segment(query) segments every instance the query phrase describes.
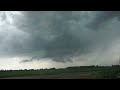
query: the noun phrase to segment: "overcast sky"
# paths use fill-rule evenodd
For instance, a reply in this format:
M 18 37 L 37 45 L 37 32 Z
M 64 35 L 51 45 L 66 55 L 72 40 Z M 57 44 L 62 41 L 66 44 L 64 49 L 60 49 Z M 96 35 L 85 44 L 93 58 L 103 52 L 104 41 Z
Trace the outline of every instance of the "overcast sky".
M 91 65 L 110 65 L 119 64 L 120 52 L 120 11 L 0 11 L 0 69 L 29 69 L 50 68 L 54 67 L 58 68 L 62 68 L 70 66 Z

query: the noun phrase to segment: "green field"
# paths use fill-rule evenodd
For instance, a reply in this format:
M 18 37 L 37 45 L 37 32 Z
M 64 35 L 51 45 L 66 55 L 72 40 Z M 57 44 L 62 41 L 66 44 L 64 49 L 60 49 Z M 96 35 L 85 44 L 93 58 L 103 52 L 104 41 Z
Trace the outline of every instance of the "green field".
M 34 69 L 28 70 L 1 70 L 0 72 L 0 76 L 1 80 L 3 78 L 7 79 L 5 78 L 9 78 L 13 79 L 11 78 L 20 79 L 18 78 L 23 79 L 117 79 L 119 77 L 120 71 L 120 67 L 119 65 L 116 65 L 112 66 L 86 66 L 74 67 L 70 67 L 62 69 L 57 69 L 53 68 L 49 69 L 45 69 L 33 70 Z

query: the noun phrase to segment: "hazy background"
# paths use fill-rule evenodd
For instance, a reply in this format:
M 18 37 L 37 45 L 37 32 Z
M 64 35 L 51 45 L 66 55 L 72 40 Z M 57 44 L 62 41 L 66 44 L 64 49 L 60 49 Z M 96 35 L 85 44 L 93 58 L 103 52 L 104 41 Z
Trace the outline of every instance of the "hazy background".
M 92 65 L 110 65 L 119 64 L 120 50 L 120 15 L 120 11 L 0 11 L 0 69 L 27 69 L 52 68 L 50 67 L 63 68 L 69 66 Z

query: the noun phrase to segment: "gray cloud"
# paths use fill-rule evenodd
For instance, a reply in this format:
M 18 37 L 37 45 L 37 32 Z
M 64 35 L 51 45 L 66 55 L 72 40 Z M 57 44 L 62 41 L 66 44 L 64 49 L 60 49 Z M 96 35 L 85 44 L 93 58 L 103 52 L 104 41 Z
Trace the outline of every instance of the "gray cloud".
M 116 18 L 119 20 L 120 16 L 120 11 L 98 11 L 97 13 L 96 11 L 96 16 L 93 21 L 94 22 L 90 22 L 89 26 L 93 29 L 95 29 L 95 30 L 106 25 L 106 23 L 107 23 L 113 19 Z
M 42 13 L 43 15 L 44 16 L 41 16 L 41 12 L 38 12 L 31 14 L 31 12 L 26 13 L 27 20 L 28 20 L 27 24 L 29 28 L 24 30 L 26 30 L 26 32 L 32 32 L 32 39 L 33 39 L 30 45 L 33 45 L 30 47 L 34 48 L 34 51 L 40 51 L 42 48 L 45 52 L 45 55 L 41 58 L 50 58 L 54 60 L 54 61 L 61 62 L 71 61 L 71 57 L 72 57 L 78 54 L 79 53 L 83 53 L 86 51 L 83 51 L 87 44 L 82 42 L 79 37 L 78 37 L 74 34 L 71 33 L 75 31 L 74 30 L 70 31 L 71 29 L 71 25 L 79 19 L 80 18 L 76 19 L 76 17 L 73 12 L 69 11 L 71 12 L 44 12 Z M 54 37 L 51 39 L 48 37 Z M 46 14 L 44 15 L 43 13 L 44 13 Z M 48 27 L 48 28 L 45 27 L 49 26 Z M 37 15 L 39 14 L 40 16 Z M 35 23 L 37 24 L 32 24 Z M 43 46 L 41 45 L 44 44 Z M 46 38 L 47 36 L 48 38 Z M 45 20 L 42 20 L 43 19 Z M 40 25 L 41 24 L 43 25 Z
M 99 53 L 108 53 L 109 49 L 110 49 L 112 44 L 111 43 L 118 39 L 119 39 L 119 33 L 120 33 L 119 29 L 119 25 L 117 25 L 119 22 L 119 11 L 106 11 L 108 12 L 102 11 L 97 12 L 84 11 L 86 12 L 78 11 L 28 11 L 24 12 L 21 12 L 23 16 L 14 16 L 14 24 L 9 26 L 7 27 L 9 28 L 5 28 L 5 26 L 0 26 L 1 30 L 0 37 L 1 46 L 0 44 L 0 50 L 1 55 L 26 57 L 30 58 L 30 59 L 26 59 L 21 62 L 27 62 L 35 60 L 38 60 L 42 58 L 49 58 L 57 62 L 72 62 L 72 58 L 84 55 L 88 55 L 88 54 L 96 52 L 94 55 L 99 55 Z M 116 19 L 115 24 L 111 23 Z M 104 54 L 101 54 L 103 58 L 104 58 Z M 36 57 L 33 59 L 34 58 L 31 59 L 31 57 Z M 2 20 L 4 19 L 5 21 L 5 16 Z M 98 32 L 95 31 L 98 30 Z
M 19 62 L 21 63 L 30 62 L 37 59 L 37 56 L 34 57 L 30 58 L 32 59 L 25 59 Z

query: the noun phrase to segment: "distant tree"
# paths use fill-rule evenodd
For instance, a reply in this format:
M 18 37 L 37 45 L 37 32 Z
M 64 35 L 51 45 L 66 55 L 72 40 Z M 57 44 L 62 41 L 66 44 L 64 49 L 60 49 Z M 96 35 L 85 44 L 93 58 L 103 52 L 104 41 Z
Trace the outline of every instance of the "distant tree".
M 51 70 L 55 70 L 57 68 L 50 68 Z

